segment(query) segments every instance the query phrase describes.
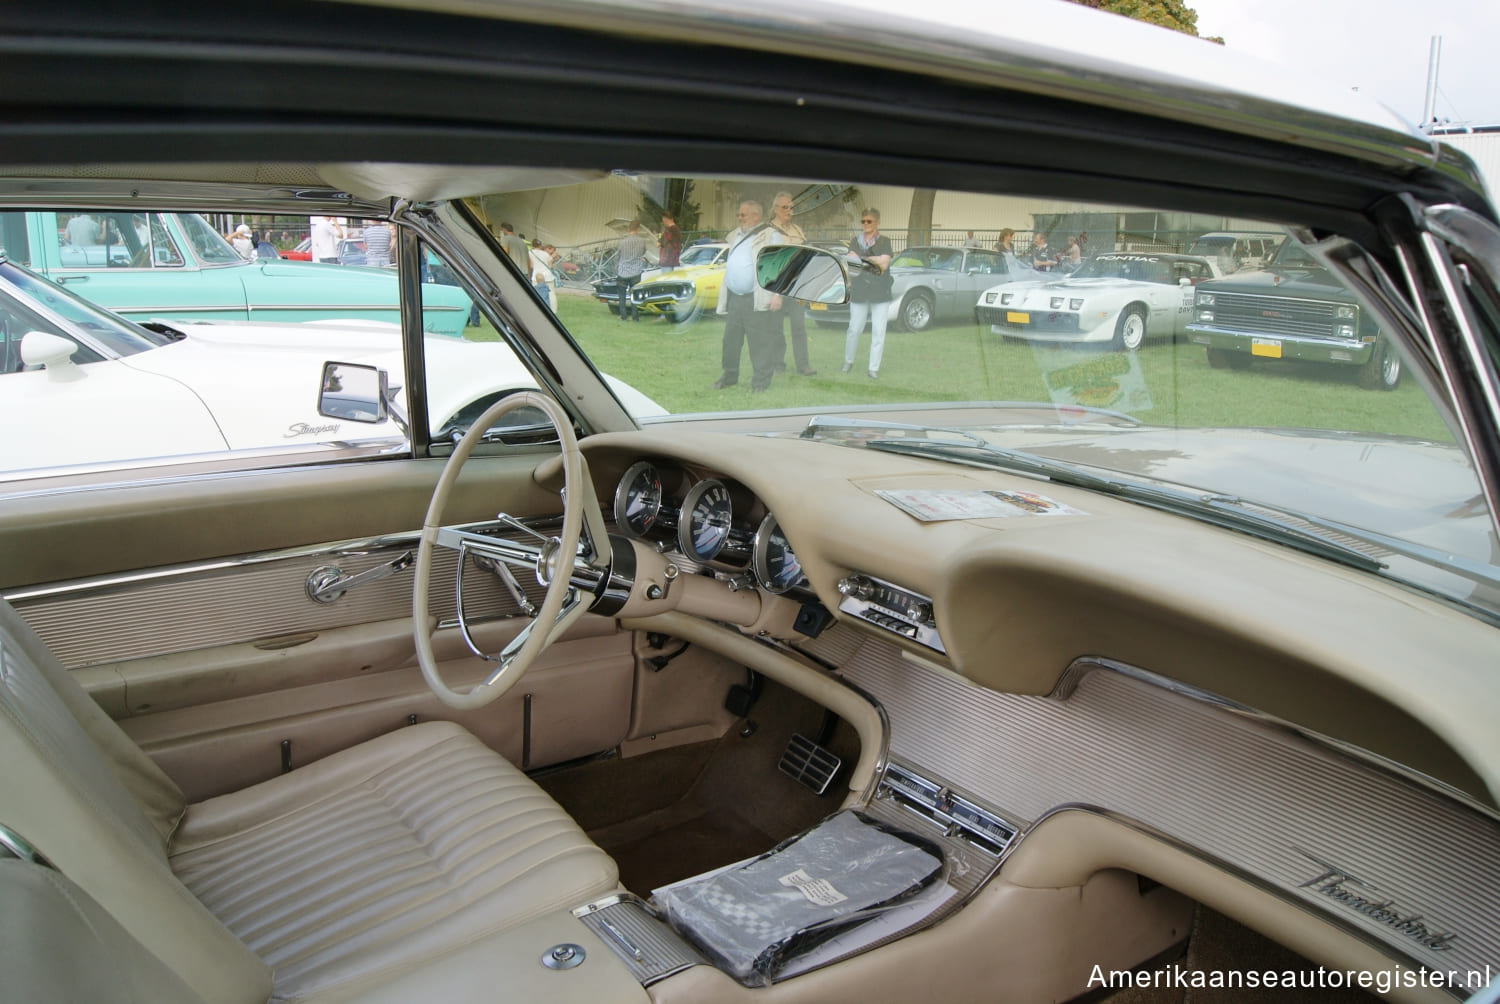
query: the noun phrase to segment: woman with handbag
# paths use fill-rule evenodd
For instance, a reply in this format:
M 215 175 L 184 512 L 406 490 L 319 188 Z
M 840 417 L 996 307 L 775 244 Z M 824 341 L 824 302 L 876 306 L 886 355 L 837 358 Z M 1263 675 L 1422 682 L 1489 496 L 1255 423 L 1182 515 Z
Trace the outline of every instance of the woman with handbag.
M 878 231 L 880 212 L 873 208 L 865 208 L 861 214 L 861 233 L 850 242 L 846 260 L 850 263 L 849 302 L 850 321 L 847 331 L 842 372 L 847 373 L 852 369 L 865 321 L 869 317 L 872 332 L 867 371 L 870 379 L 877 379 L 881 361 L 892 296 L 893 280 L 888 271 L 893 255 L 892 243 Z

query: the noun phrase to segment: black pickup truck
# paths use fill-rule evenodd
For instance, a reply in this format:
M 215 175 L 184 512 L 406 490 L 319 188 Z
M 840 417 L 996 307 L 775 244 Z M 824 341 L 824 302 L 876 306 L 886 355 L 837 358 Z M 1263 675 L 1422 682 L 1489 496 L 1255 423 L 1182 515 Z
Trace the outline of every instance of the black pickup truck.
M 1357 366 L 1359 383 L 1367 388 L 1392 390 L 1401 382 L 1401 360 L 1346 287 L 1301 246 L 1285 239 L 1265 268 L 1241 272 L 1200 284 L 1196 291 L 1193 320 L 1186 326 L 1190 341 L 1207 346 L 1208 361 L 1214 368 L 1248 369 L 1254 359 L 1298 359 Z

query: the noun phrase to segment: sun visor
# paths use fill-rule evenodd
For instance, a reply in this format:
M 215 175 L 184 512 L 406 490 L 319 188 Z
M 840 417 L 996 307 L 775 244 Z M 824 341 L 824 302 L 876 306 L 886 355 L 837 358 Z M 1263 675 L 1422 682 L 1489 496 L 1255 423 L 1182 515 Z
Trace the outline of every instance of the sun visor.
M 420 201 L 443 201 L 481 195 L 543 189 L 575 185 L 607 177 L 607 171 L 471 165 L 426 165 L 360 162 L 318 165 L 318 173 L 328 185 L 362 199 L 376 201 L 396 197 Z

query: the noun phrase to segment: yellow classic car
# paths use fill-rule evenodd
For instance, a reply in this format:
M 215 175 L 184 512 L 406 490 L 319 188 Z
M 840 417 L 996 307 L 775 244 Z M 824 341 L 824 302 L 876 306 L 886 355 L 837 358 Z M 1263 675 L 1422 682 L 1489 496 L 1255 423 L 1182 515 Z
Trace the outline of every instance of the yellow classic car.
M 725 271 L 728 247 L 726 243 L 704 243 L 684 249 L 677 267 L 659 270 L 648 270 L 643 281 L 633 287 L 630 294 L 640 314 L 666 316 L 672 323 L 687 323 L 698 319 L 704 311 L 713 312 Z M 595 284 L 595 297 L 618 311 L 618 282 L 612 279 Z

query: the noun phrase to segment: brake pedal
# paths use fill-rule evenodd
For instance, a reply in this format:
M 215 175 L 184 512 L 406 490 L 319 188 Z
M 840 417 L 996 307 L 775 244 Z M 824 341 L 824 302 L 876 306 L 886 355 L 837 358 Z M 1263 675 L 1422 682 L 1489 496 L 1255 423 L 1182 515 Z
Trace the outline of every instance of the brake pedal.
M 778 764 L 778 769 L 811 790 L 819 796 L 826 792 L 842 766 L 842 760 L 827 749 L 803 735 L 794 733 Z

